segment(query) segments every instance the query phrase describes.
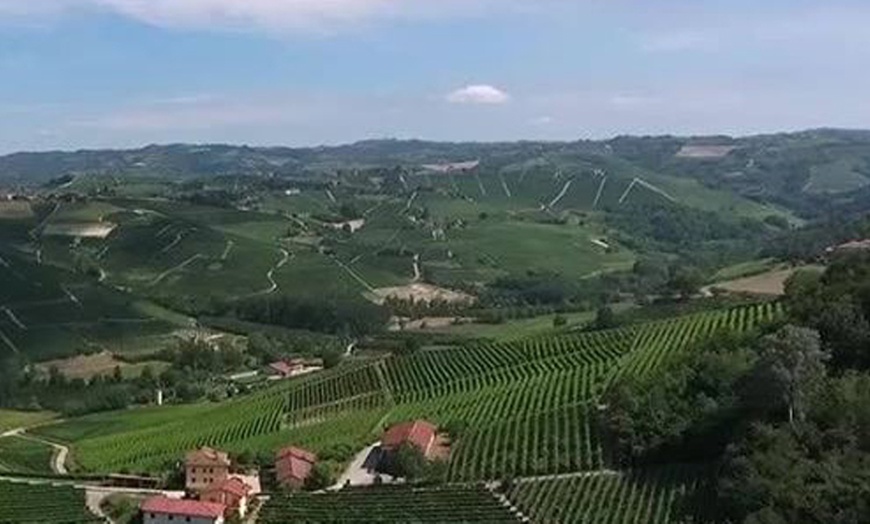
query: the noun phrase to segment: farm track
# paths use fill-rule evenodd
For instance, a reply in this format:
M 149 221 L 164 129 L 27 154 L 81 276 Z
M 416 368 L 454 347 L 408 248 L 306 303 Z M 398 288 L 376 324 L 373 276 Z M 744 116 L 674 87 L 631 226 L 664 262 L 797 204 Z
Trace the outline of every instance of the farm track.
M 369 291 L 373 293 L 376 291 L 374 287 L 362 278 L 362 277 L 346 264 L 342 262 L 336 257 L 330 257 L 339 267 L 343 269 L 355 280 L 363 286 Z
M 227 243 L 223 252 L 221 255 L 220 260 L 222 261 L 226 261 L 235 245 L 234 241 L 232 240 L 227 240 Z
M 274 278 L 274 273 L 288 263 L 292 256 L 290 252 L 282 248 L 280 251 L 282 255 L 282 259 L 280 260 L 267 272 L 266 277 L 270 283 L 270 287 L 263 291 L 255 293 L 251 296 L 256 296 L 267 295 L 275 293 L 280 288 Z
M 202 254 L 195 254 L 186 260 L 175 266 L 166 270 L 149 283 L 148 286 L 151 287 L 155 286 L 163 280 L 172 273 L 183 269 L 197 260 L 207 258 Z
M 13 324 L 15 324 L 19 329 L 24 330 L 28 329 L 26 325 L 20 320 L 8 306 L 4 306 L 1 308 Z
M 182 232 L 178 232 L 172 242 L 171 242 L 160 251 L 164 254 L 171 250 L 183 240 L 185 231 L 180 231 Z
M 573 182 L 573 179 L 566 181 L 561 190 L 557 195 L 546 207 L 551 208 L 564 198 L 571 186 Z
M 29 232 L 29 236 L 34 240 L 36 240 L 37 234 L 40 230 L 42 230 L 55 213 L 59 210 L 61 206 L 60 202 L 58 202 L 49 214 L 35 227 Z
M 505 194 L 509 199 L 513 197 L 510 190 L 505 179 L 504 178 L 501 174 L 499 174 L 500 182 Z
M 592 205 L 592 209 L 595 209 L 597 206 L 603 193 L 604 188 L 607 180 L 606 174 L 602 179 L 599 186 L 594 200 Z
M 21 354 L 20 350 L 15 345 L 1 330 L 0 332 L 0 340 L 1 340 L 16 354 Z
M 414 201 L 417 197 L 419 192 L 415 191 L 414 192 L 410 197 L 407 202 L 403 210 L 403 214 L 409 211 Z

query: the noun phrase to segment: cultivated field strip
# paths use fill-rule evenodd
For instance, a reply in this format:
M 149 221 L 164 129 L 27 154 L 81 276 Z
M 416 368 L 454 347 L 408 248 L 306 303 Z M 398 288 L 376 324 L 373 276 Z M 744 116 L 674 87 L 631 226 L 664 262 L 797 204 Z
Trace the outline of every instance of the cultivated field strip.
M 365 360 L 279 385 L 257 394 L 217 405 L 207 404 L 160 424 L 73 440 L 76 462 L 89 471 L 146 471 L 158 469 L 177 460 L 187 450 L 204 444 L 242 451 L 266 452 L 290 442 L 309 443 L 315 451 L 327 451 L 339 446 L 346 452 L 376 439 L 385 424 L 422 417 L 454 430 L 458 437 L 452 448 L 449 478 L 459 482 L 597 469 L 601 464 L 601 450 L 594 420 L 598 399 L 608 386 L 626 374 L 647 374 L 717 330 L 744 331 L 782 314 L 779 304 L 767 303 L 725 310 L 712 311 L 606 331 L 539 337 L 507 343 L 480 344 L 422 352 L 409 357 Z M 346 428 L 336 436 L 335 424 Z
M 545 523 L 580 522 L 594 524 L 618 524 L 625 523 L 662 524 L 682 522 L 707 522 L 703 514 L 707 483 L 710 477 L 709 467 L 694 465 L 678 465 L 652 469 L 623 472 L 604 471 L 550 478 L 520 480 L 507 496 L 517 508 L 534 522 Z
M 488 523 L 519 522 L 518 518 L 488 490 L 481 486 L 449 486 L 433 488 L 413 488 L 401 486 L 382 486 L 374 488 L 362 489 L 348 488 L 337 492 L 280 494 L 273 496 L 262 509 L 258 521 L 264 523 L 323 522 L 428 522 L 436 523 L 457 522 L 484 522 Z
M 59 523 L 74 524 L 97 523 L 102 521 L 88 511 L 85 505 L 85 491 L 68 487 L 58 487 L 47 485 L 34 485 L 0 481 L 0 523 Z

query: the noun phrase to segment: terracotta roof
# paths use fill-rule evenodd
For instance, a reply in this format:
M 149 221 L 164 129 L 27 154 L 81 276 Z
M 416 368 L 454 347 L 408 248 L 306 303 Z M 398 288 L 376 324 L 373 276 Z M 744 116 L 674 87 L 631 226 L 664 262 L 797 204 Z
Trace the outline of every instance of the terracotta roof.
M 282 361 L 277 361 L 269 364 L 269 368 L 283 375 L 288 375 L 294 370 L 292 366 L 286 362 Z
M 145 500 L 140 507 L 143 512 L 152 513 L 157 513 L 178 516 L 203 517 L 216 519 L 224 515 L 225 508 L 224 504 L 197 501 L 193 500 L 174 499 L 162 496 L 156 496 Z
M 188 466 L 192 465 L 199 466 L 230 466 L 231 464 L 227 453 L 215 450 L 207 447 L 204 447 L 187 454 L 185 462 Z
M 381 440 L 381 446 L 386 449 L 390 449 L 395 448 L 405 442 L 413 444 L 419 448 L 425 453 L 427 452 L 436 435 L 437 429 L 433 424 L 423 420 L 417 420 L 417 421 L 401 423 L 390 427 L 384 434 Z
M 309 476 L 312 469 L 317 460 L 316 455 L 306 450 L 295 447 L 290 447 L 282 449 L 278 452 L 275 464 L 277 477 L 280 482 L 284 482 L 291 479 L 303 481 Z
M 239 497 L 244 497 L 248 495 L 251 488 L 240 479 L 238 478 L 231 477 L 220 481 L 218 481 L 206 488 L 205 493 L 223 492 Z

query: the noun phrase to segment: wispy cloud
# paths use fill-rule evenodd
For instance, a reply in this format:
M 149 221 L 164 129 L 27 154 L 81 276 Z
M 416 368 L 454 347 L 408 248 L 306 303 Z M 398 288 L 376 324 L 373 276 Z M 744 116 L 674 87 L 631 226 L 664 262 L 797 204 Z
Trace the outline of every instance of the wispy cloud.
M 0 19 L 12 17 L 22 18 L 78 12 L 104 12 L 116 14 L 155 26 L 179 29 L 193 29 L 286 32 L 329 32 L 354 24 L 379 19 L 406 19 L 448 16 L 465 16 L 513 8 L 527 4 L 527 0 L 365 0 L 0 0 Z
M 510 96 L 504 91 L 494 86 L 486 84 L 467 85 L 448 94 L 446 100 L 451 103 L 460 104 L 470 104 L 493 105 L 505 104 L 510 100 Z

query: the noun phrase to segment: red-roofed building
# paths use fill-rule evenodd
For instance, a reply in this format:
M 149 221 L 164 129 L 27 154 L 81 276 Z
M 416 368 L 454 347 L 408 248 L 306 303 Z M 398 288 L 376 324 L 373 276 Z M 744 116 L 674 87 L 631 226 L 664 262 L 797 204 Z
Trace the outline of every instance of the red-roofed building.
M 230 477 L 225 480 L 217 482 L 207 488 L 202 493 L 200 498 L 202 501 L 221 504 L 225 506 L 225 517 L 230 518 L 237 516 L 243 519 L 247 513 L 251 489 L 245 482 L 236 477 Z
M 437 427 L 429 422 L 422 420 L 407 422 L 397 424 L 389 428 L 384 434 L 381 440 L 381 446 L 382 451 L 389 453 L 393 452 L 405 443 L 413 445 L 419 449 L 426 458 L 431 458 L 431 452 L 436 441 L 437 431 Z
M 188 491 L 198 493 L 216 483 L 226 480 L 229 475 L 231 463 L 227 453 L 215 450 L 206 446 L 198 450 L 188 453 L 185 460 L 186 487 Z
M 296 447 L 288 447 L 280 450 L 277 454 L 275 462 L 276 478 L 281 485 L 291 489 L 301 489 L 304 485 L 306 480 L 310 475 L 314 465 L 317 461 L 317 456 L 309 451 Z
M 283 360 L 277 361 L 269 364 L 267 371 L 274 376 L 282 378 L 289 378 L 299 374 L 305 369 L 305 362 L 301 359 L 294 359 L 289 361 Z
M 224 504 L 191 500 L 175 499 L 162 496 L 156 496 L 145 500 L 140 506 L 144 524 L 166 524 L 182 522 L 196 524 L 221 524 L 225 522 L 224 516 L 225 508 Z

